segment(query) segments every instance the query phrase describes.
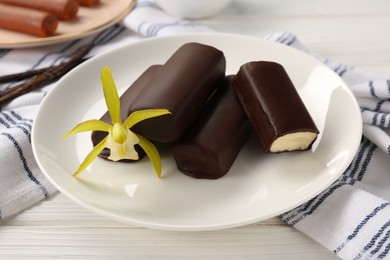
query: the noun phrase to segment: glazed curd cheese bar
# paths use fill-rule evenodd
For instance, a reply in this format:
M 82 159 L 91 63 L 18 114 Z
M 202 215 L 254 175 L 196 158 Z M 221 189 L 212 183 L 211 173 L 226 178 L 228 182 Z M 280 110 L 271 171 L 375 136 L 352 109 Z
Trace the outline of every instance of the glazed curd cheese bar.
M 207 45 L 196 43 L 186 43 L 179 48 L 173 54 L 140 92 L 135 100 L 131 104 L 130 110 L 135 111 L 145 109 L 168 109 L 172 114 L 149 119 L 136 124 L 131 130 L 155 142 L 165 143 L 177 141 L 194 121 L 204 105 L 215 90 L 223 81 L 225 77 L 226 60 L 223 52 L 213 47 Z
M 283 66 L 279 63 L 267 61 L 254 61 L 242 65 L 239 70 L 234 79 L 234 88 L 263 148 L 267 152 L 276 153 L 288 151 L 305 150 L 310 149 L 317 137 L 319 132 L 313 120 Z
M 195 178 L 208 179 L 216 179 L 222 177 L 228 172 L 242 147 L 249 138 L 251 131 L 251 127 L 248 119 L 233 89 L 232 84 L 233 76 L 228 76 L 225 80 L 223 85 L 218 88 L 216 92 L 206 105 L 192 127 L 185 134 L 175 145 L 173 149 L 173 155 L 179 170 L 185 174 Z

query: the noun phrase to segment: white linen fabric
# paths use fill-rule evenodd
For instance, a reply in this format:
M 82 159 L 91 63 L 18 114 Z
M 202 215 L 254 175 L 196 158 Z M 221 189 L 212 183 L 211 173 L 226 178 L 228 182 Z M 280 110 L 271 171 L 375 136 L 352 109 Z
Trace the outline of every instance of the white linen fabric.
M 348 65 L 334 62 L 311 52 L 303 46 L 292 33 L 274 33 L 264 37 L 268 40 L 291 46 L 316 57 L 337 73 L 347 84 L 355 95 L 361 108 L 363 123 L 363 134 L 360 147 L 354 159 L 342 176 L 323 192 L 308 202 L 280 216 L 283 221 L 313 238 L 340 257 L 346 259 L 374 259 L 390 257 L 390 172 L 390 139 L 389 135 L 390 115 L 390 77 L 367 73 Z M 31 149 L 31 126 L 40 103 L 45 94 L 54 86 L 50 85 L 43 89 L 21 96 L 0 109 L 0 179 L 0 219 L 10 216 L 53 194 L 56 190 L 44 177 L 34 160 Z M 0 50 L 0 75 L 8 74 L 57 64 L 65 60 L 73 53 L 87 42 L 94 41 L 96 46 L 88 56 L 92 56 L 113 48 L 144 37 L 158 36 L 191 32 L 205 32 L 214 30 L 195 21 L 183 20 L 169 16 L 151 0 L 139 0 L 135 9 L 124 19 L 123 24 L 118 24 L 97 35 L 83 39 L 41 48 L 12 50 Z M 12 87 L 12 83 L 0 86 L 0 90 Z

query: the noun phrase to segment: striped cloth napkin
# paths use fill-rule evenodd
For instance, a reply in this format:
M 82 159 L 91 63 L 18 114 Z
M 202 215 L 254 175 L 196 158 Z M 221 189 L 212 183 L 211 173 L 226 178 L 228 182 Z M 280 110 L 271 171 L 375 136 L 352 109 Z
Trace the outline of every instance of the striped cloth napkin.
M 294 209 L 281 215 L 281 219 L 288 224 L 313 238 L 340 257 L 346 259 L 373 259 L 390 257 L 390 188 L 390 175 L 388 171 L 390 167 L 390 140 L 388 128 L 390 123 L 390 78 L 365 72 L 347 65 L 334 62 L 310 52 L 291 33 L 275 33 L 264 37 L 268 40 L 291 46 L 315 56 L 336 72 L 350 87 L 357 98 L 360 105 L 364 124 L 361 145 L 352 163 L 339 179 L 317 197 Z M 52 84 L 41 90 L 19 97 L 0 109 L 0 141 L 2 145 L 0 156 L 0 219 L 14 214 L 53 194 L 55 190 L 51 184 L 47 182 L 37 166 L 32 154 L 30 140 L 31 125 L 40 102 Z M 65 60 L 86 42 L 96 41 L 96 45 L 89 55 L 92 56 L 126 43 L 146 37 L 192 32 L 214 31 L 198 22 L 177 19 L 166 14 L 151 0 L 139 0 L 135 10 L 125 18 L 122 25 L 118 24 L 97 35 L 83 39 L 43 48 L 16 50 L 0 50 L 0 75 L 53 65 Z M 11 85 L 0 86 L 1 90 Z M 137 32 L 139 36 L 134 35 L 131 31 Z

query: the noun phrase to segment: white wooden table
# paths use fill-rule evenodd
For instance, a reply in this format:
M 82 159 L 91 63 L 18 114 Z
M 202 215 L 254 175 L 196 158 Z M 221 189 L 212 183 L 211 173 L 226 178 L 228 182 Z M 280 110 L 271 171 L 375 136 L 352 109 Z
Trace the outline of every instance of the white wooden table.
M 62 258 L 103 259 L 331 259 L 336 258 L 333 254 L 310 238 L 287 226 L 276 217 L 263 222 L 233 229 L 209 232 L 170 232 L 145 229 L 116 222 L 95 214 L 77 205 L 61 194 L 57 194 L 16 216 L 0 221 L 0 259 L 52 259 L 56 257 Z M 294 33 L 310 49 L 334 60 L 375 72 L 390 74 L 390 2 L 386 0 L 248 0 L 236 0 L 230 6 L 217 16 L 202 22 L 220 31 L 252 35 L 261 37 L 272 32 L 286 31 Z

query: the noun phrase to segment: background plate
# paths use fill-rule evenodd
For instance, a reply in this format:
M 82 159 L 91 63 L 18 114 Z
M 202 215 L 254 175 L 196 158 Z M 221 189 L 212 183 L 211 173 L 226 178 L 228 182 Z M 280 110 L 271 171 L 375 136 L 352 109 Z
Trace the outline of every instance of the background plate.
M 34 47 L 57 43 L 87 36 L 100 31 L 121 20 L 134 6 L 136 2 L 135 0 L 101 0 L 100 6 L 92 7 L 86 7 L 80 6 L 78 14 L 76 18 L 69 21 L 60 21 L 56 32 L 53 36 L 47 37 L 39 37 L 7 30 L 4 29 L 0 29 L 0 48 L 19 48 Z
M 342 80 L 332 71 L 312 57 L 289 47 L 255 38 L 237 35 L 217 34 L 195 34 L 149 39 L 131 44 L 94 58 L 82 64 L 63 77 L 43 101 L 33 126 L 32 142 L 34 154 L 42 171 L 60 191 L 73 200 L 87 208 L 113 219 L 140 226 L 169 230 L 208 230 L 228 228 L 253 223 L 278 215 L 305 202 L 321 192 L 339 177 L 352 160 L 359 146 L 362 130 L 360 111 L 355 99 Z M 321 133 L 311 151 L 270 155 L 262 153 L 255 139 L 251 140 L 242 150 L 228 174 L 217 180 L 197 180 L 180 173 L 177 169 L 168 147 L 160 147 L 163 167 L 163 176 L 160 180 L 156 176 L 148 159 L 132 164 L 108 162 L 97 158 L 89 169 L 75 178 L 71 175 L 92 147 L 89 133 L 78 134 L 62 142 L 61 137 L 78 123 L 88 119 L 99 118 L 106 110 L 100 83 L 100 71 L 105 65 L 110 67 L 121 93 L 150 65 L 164 63 L 177 48 L 187 42 L 198 42 L 215 46 L 224 52 L 227 60 L 227 74 L 236 73 L 243 63 L 256 60 L 269 60 L 279 62 L 285 67 L 318 127 Z

